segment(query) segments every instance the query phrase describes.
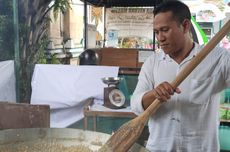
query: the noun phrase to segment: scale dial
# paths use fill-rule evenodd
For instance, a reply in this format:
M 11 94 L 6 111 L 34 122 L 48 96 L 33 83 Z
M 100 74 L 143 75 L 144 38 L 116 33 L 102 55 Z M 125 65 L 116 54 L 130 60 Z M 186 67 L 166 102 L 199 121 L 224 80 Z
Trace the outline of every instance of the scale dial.
M 109 94 L 109 99 L 111 103 L 112 104 L 117 107 L 120 107 L 124 105 L 125 103 L 125 97 L 123 93 L 118 89 L 113 89 Z

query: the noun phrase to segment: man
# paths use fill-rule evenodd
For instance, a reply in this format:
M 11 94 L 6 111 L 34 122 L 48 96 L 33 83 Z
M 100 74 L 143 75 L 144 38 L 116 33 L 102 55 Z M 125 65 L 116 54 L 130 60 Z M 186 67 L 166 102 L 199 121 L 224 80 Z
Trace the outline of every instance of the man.
M 215 152 L 219 151 L 218 134 L 218 123 L 219 92 L 230 86 L 230 52 L 217 47 L 209 54 L 177 88 L 173 88 L 170 84 L 178 74 L 192 59 L 202 48 L 202 47 L 192 41 L 190 33 L 191 23 L 191 15 L 189 9 L 185 4 L 179 1 L 167 1 L 158 6 L 154 11 L 154 31 L 162 51 L 153 53 L 146 61 L 143 65 L 138 79 L 138 83 L 131 99 L 131 109 L 137 114 L 142 113 L 157 97 L 162 103 L 160 107 L 151 117 L 148 124 L 150 134 L 147 143 L 146 148 L 152 152 Z

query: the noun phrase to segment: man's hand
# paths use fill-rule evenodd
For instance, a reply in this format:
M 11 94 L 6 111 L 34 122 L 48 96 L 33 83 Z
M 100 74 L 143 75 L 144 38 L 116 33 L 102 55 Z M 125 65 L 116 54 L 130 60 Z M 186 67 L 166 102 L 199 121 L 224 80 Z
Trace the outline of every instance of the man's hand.
M 144 95 L 142 99 L 142 104 L 144 109 L 145 109 L 156 99 L 161 100 L 159 101 L 164 102 L 171 98 L 172 95 L 176 92 L 176 93 L 180 93 L 181 92 L 179 88 L 174 88 L 171 84 L 167 82 L 162 82 L 164 83 L 159 84 L 156 88 L 150 91 L 145 94 Z
M 179 88 L 173 88 L 173 87 L 170 83 L 166 82 L 164 82 L 160 84 L 154 89 L 153 90 L 152 92 L 155 97 L 156 98 L 161 101 L 166 101 L 171 98 L 171 96 L 175 93 L 173 92 L 179 93 L 181 92 Z

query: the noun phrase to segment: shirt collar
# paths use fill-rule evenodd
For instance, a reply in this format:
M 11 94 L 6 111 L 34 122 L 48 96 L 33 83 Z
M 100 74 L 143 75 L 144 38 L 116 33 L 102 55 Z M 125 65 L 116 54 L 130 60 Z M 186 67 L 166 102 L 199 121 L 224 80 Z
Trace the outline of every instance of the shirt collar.
M 185 60 L 189 60 L 196 56 L 198 52 L 199 48 L 199 44 L 195 42 L 194 41 L 194 46 L 189 55 L 188 54 L 188 58 L 187 56 Z M 159 52 L 160 54 L 159 53 L 160 58 L 158 59 L 163 60 L 172 61 L 173 60 L 167 53 L 166 55 L 162 49 L 161 48 Z
M 161 49 L 160 48 L 159 54 L 160 52 L 159 57 L 160 55 L 159 60 L 171 60 L 170 56 L 168 54 L 164 54 L 166 53 Z
M 197 53 L 199 45 L 198 44 L 194 42 L 194 46 L 190 53 L 185 59 L 185 60 L 189 60 L 196 56 L 198 52 Z

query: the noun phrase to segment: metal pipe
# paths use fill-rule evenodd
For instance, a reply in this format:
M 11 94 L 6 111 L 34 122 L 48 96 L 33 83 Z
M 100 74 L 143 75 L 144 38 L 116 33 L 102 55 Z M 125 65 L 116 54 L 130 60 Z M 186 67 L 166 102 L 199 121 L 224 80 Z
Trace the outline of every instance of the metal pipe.
M 88 47 L 88 23 L 87 16 L 88 18 L 87 7 L 87 3 L 88 2 L 84 1 L 84 49 L 87 49 Z
M 15 70 L 16 86 L 16 102 L 20 102 L 20 73 L 19 75 L 20 71 L 20 59 L 19 42 L 19 32 L 18 15 L 18 0 L 13 0 L 13 20 L 14 26 L 13 24 L 14 30 L 14 62 Z

